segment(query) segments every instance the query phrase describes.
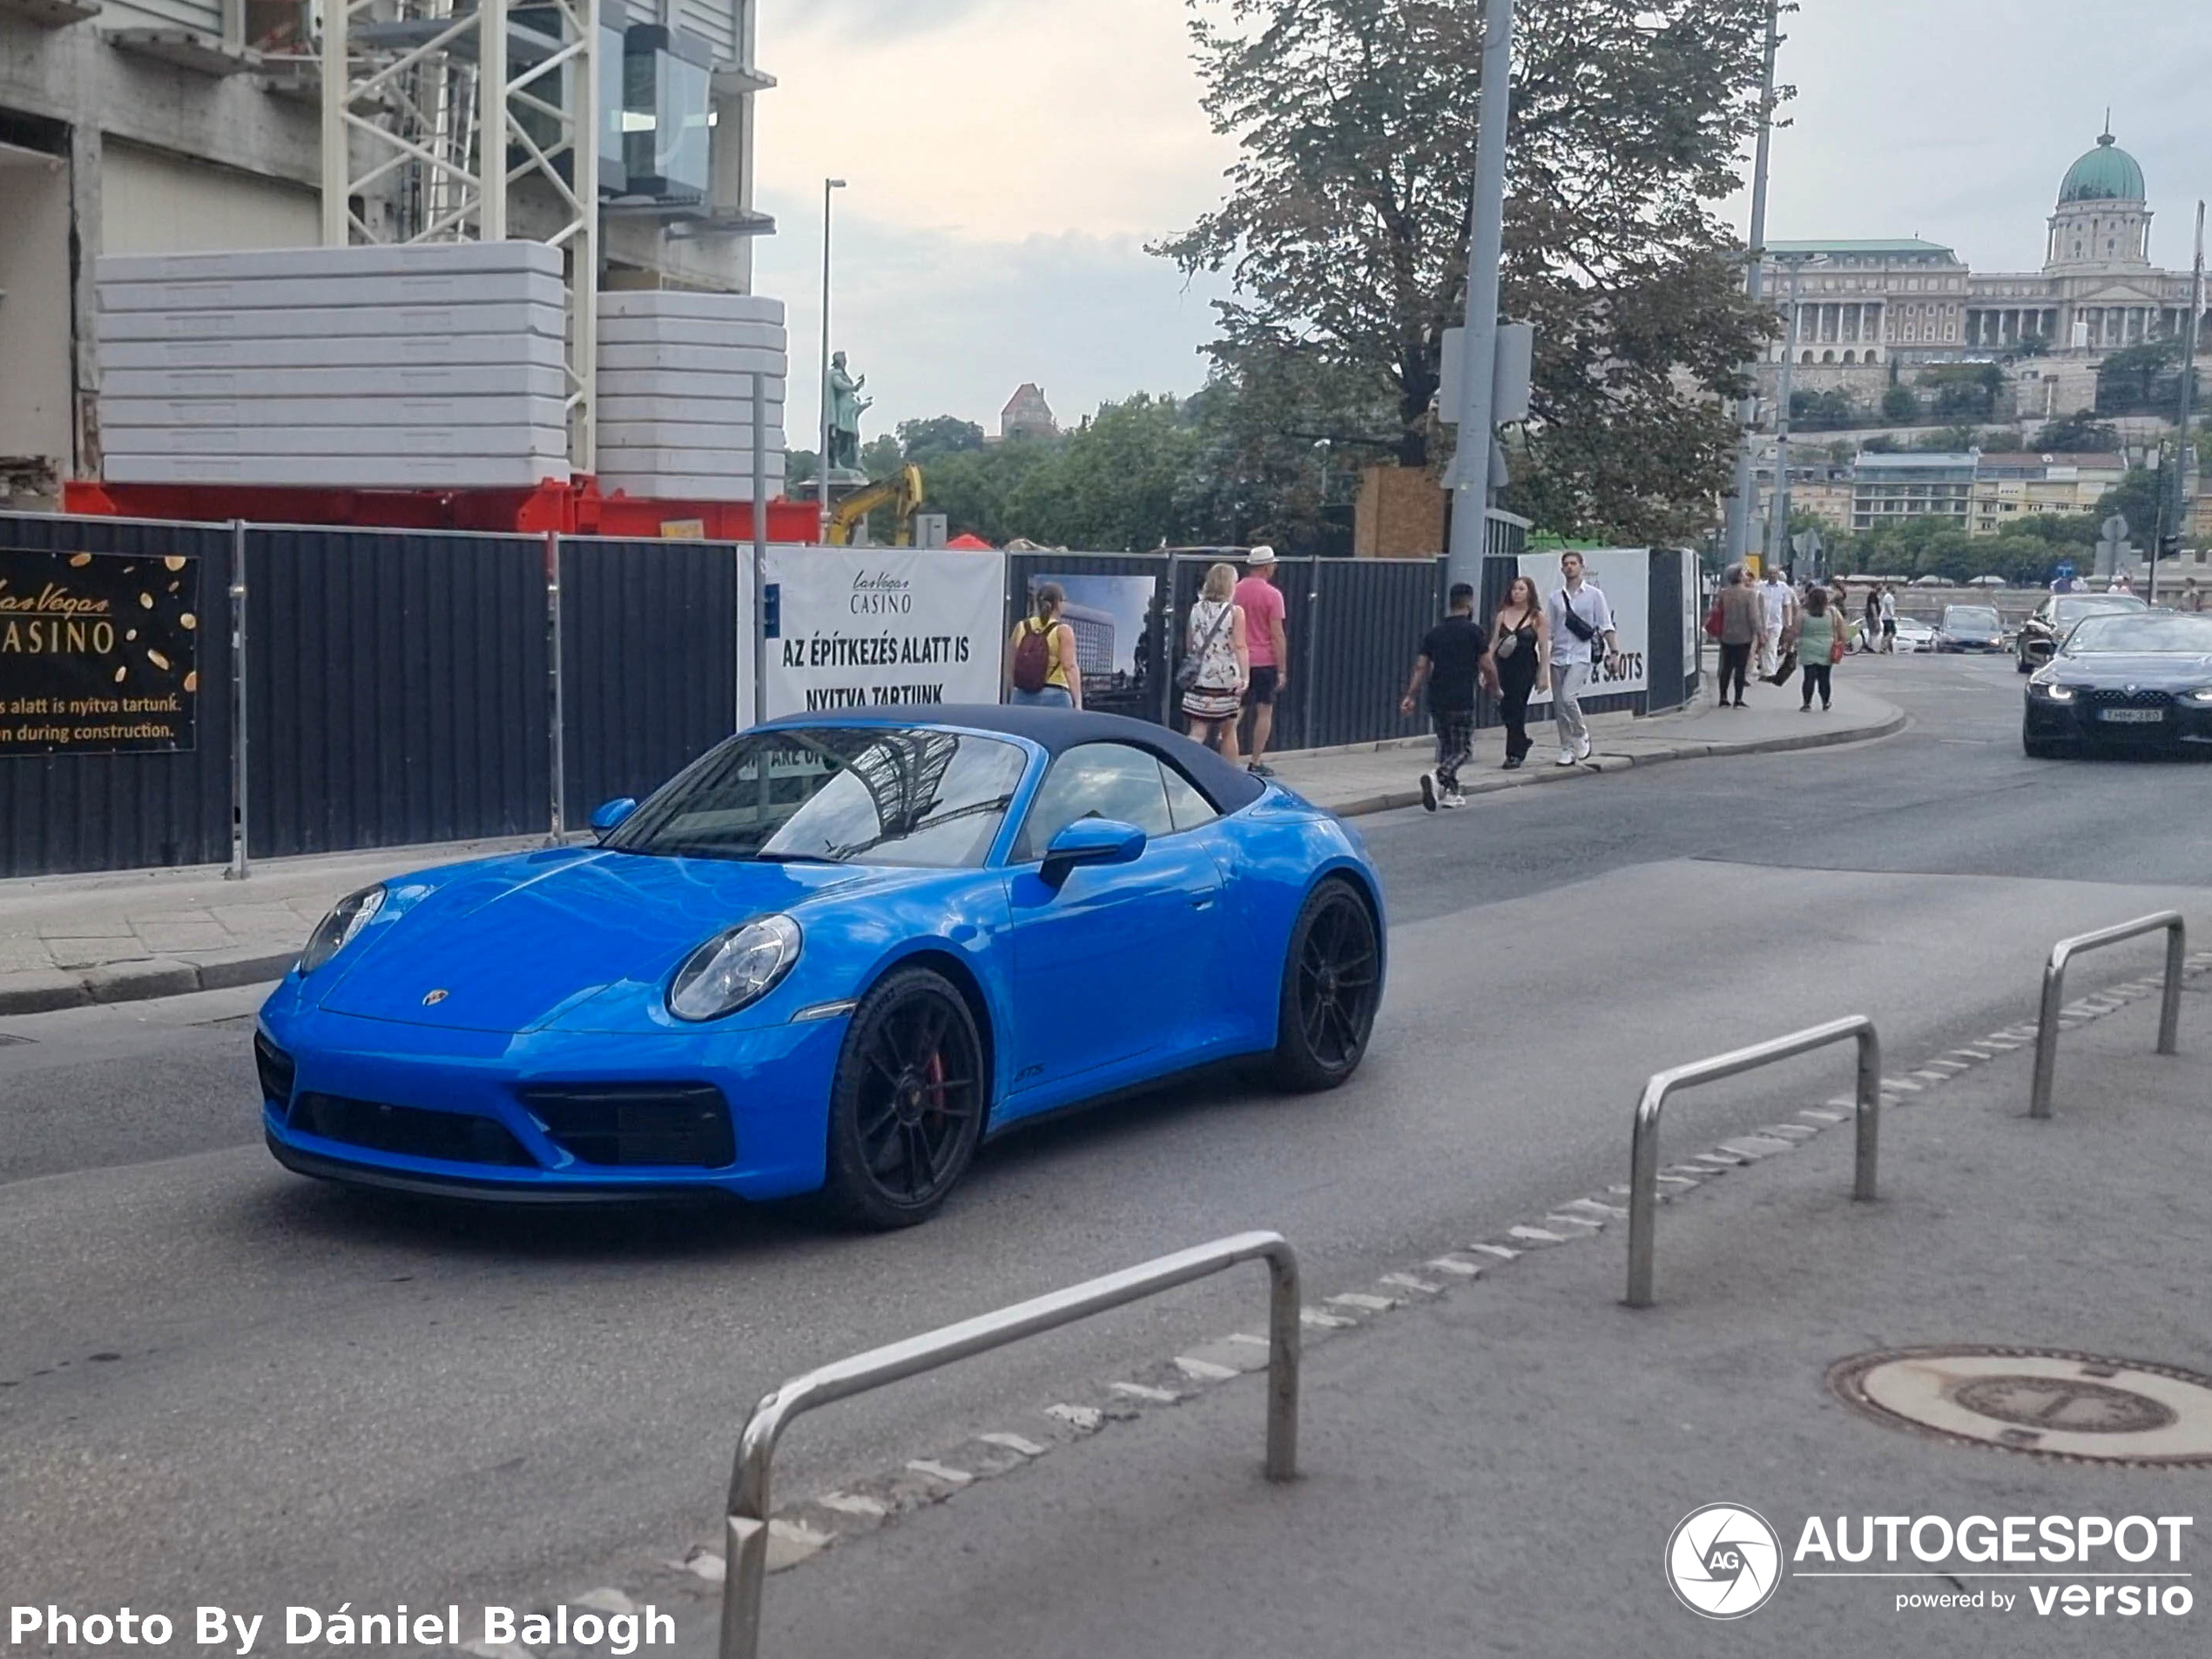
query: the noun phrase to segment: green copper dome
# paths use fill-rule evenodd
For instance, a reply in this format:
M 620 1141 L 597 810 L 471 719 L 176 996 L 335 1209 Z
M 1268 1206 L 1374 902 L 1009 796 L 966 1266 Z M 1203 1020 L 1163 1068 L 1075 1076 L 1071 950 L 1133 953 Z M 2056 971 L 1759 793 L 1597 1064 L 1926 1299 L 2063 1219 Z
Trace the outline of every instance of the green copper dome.
M 2060 205 L 2080 201 L 2109 200 L 2141 201 L 2146 198 L 2145 185 L 2140 165 L 2126 152 L 2117 147 L 2113 135 L 2107 132 L 2098 139 L 2098 147 L 2082 156 L 2068 169 L 2058 198 Z

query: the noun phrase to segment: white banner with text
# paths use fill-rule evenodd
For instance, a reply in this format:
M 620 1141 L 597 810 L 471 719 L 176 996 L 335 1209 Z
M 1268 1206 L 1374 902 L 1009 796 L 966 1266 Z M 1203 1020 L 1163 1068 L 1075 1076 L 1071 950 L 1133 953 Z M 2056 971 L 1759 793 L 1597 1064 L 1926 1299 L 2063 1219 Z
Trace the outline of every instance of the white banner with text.
M 768 549 L 765 574 L 765 718 L 843 709 L 995 702 L 1000 699 L 1005 567 L 1001 553 L 902 549 L 785 546 Z

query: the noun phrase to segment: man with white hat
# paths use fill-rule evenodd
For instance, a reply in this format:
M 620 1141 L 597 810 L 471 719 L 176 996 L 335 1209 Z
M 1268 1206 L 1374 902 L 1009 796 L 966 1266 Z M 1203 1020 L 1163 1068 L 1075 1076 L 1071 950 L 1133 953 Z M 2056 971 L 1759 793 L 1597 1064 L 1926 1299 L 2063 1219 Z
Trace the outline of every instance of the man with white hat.
M 1263 761 L 1271 735 L 1274 700 L 1288 685 L 1287 642 L 1285 624 L 1287 604 L 1274 583 L 1278 556 L 1271 546 L 1258 545 L 1245 556 L 1248 571 L 1234 590 L 1234 604 L 1245 615 L 1250 669 L 1244 704 L 1251 715 L 1251 732 L 1246 746 L 1250 771 L 1263 777 L 1272 775 Z

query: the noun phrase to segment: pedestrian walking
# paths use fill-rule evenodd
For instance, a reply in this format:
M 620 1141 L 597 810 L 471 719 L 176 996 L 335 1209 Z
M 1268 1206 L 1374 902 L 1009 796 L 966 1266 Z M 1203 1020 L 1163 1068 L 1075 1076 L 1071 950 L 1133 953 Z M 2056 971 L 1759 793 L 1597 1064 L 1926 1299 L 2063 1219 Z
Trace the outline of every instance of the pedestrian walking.
M 1865 602 L 1860 639 L 1861 650 L 1869 654 L 1876 651 L 1879 644 L 1881 627 L 1881 584 L 1876 583 L 1869 587 Z
M 1834 664 L 1844 656 L 1845 614 L 1832 604 L 1827 590 L 1816 585 L 1808 593 L 1802 615 L 1798 617 L 1791 641 L 1802 673 L 1801 711 L 1809 711 L 1817 689 L 1824 712 L 1830 708 L 1832 698 L 1831 677 Z
M 1066 599 L 1061 585 L 1049 582 L 1037 585 L 1029 614 L 1018 622 L 1008 646 L 1005 701 L 1016 705 L 1082 708 L 1082 683 L 1073 631 L 1059 616 Z
M 1879 608 L 1881 649 L 1885 654 L 1894 654 L 1897 634 L 1897 615 L 1895 594 L 1890 584 L 1885 583 L 1880 590 Z
M 1748 571 L 1740 564 L 1729 567 L 1718 597 L 1720 658 L 1719 707 L 1743 707 L 1752 655 L 1758 643 L 1763 623 L 1760 597 L 1747 581 Z M 1731 684 L 1735 691 L 1732 705 L 1730 698 Z
M 1795 593 L 1777 567 L 1769 566 L 1758 590 L 1762 618 L 1758 671 L 1764 678 L 1777 675 L 1782 653 L 1782 641 L 1793 618 L 1797 607 Z
M 1579 552 L 1568 550 L 1560 556 L 1563 585 L 1548 597 L 1546 613 L 1550 640 L 1549 672 L 1554 719 L 1560 746 L 1556 765 L 1567 766 L 1588 759 L 1593 752 L 1590 733 L 1578 699 L 1595 666 L 1608 661 L 1618 651 L 1608 602 L 1600 590 L 1586 582 L 1584 560 Z
M 1238 759 L 1238 726 L 1250 669 L 1245 618 L 1233 601 L 1237 578 L 1233 566 L 1219 562 L 1210 567 L 1187 621 L 1184 660 L 1177 673 L 1189 735 L 1233 761 Z
M 1494 618 L 1490 641 L 1491 665 L 1500 683 L 1501 711 L 1507 732 L 1505 770 L 1521 769 L 1533 745 L 1527 726 L 1527 705 L 1537 684 L 1549 672 L 1550 633 L 1543 604 L 1534 578 L 1518 575 L 1509 585 L 1506 599 Z
M 2201 613 L 2204 608 L 2204 597 L 2196 577 L 2191 577 L 2185 579 L 2180 604 L 2182 610 L 2194 613 Z
M 1278 560 L 1273 547 L 1264 545 L 1253 547 L 1246 556 L 1247 574 L 1236 584 L 1233 601 L 1243 615 L 1250 661 L 1250 675 L 1243 705 L 1250 718 L 1249 771 L 1264 778 L 1274 775 L 1263 762 L 1271 737 L 1275 700 L 1287 688 L 1289 670 L 1285 597 L 1275 584 Z
M 1425 683 L 1436 740 L 1436 759 L 1433 770 L 1421 774 L 1419 782 L 1424 808 L 1430 812 L 1465 806 L 1459 773 L 1471 757 L 1476 713 L 1475 690 L 1478 681 L 1494 696 L 1501 689 L 1484 632 L 1474 616 L 1475 591 L 1469 583 L 1456 583 L 1447 593 L 1448 615 L 1425 635 L 1400 704 L 1401 713 L 1411 715 Z

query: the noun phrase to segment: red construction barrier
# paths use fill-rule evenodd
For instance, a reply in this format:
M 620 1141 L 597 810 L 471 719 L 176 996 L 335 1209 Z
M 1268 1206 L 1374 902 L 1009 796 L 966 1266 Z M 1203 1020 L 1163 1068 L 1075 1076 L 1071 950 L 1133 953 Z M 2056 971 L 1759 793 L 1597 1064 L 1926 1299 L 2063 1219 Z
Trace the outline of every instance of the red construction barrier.
M 64 483 L 64 509 L 70 514 L 208 523 L 243 520 L 260 523 L 539 534 L 545 533 L 747 541 L 753 536 L 751 503 L 651 500 L 599 494 L 596 479 L 585 477 L 567 484 L 545 482 L 533 489 L 341 490 L 219 485 L 119 484 L 76 479 Z M 767 503 L 767 537 L 780 543 L 811 543 L 819 540 L 817 503 L 778 498 Z

